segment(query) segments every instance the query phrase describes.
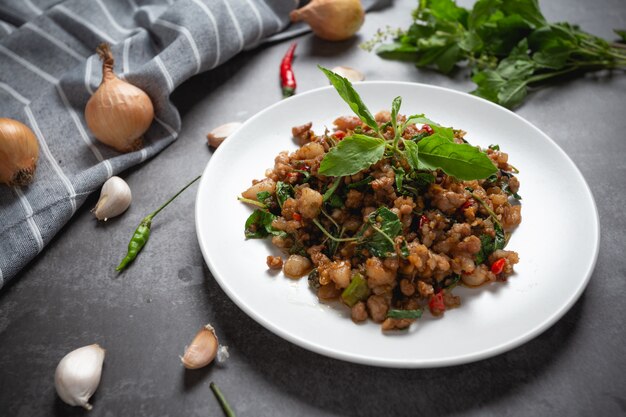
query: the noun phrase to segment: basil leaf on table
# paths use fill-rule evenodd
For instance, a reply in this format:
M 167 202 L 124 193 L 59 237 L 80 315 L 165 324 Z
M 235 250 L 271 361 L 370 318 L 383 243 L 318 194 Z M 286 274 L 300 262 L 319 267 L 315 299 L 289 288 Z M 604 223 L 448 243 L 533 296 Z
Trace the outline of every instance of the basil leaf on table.
M 446 139 L 438 135 L 432 135 L 423 139 L 418 143 L 419 155 L 419 160 L 422 166 L 431 170 L 441 169 L 447 174 L 455 177 L 461 180 L 471 180 L 485 178 L 498 171 L 496 167 L 484 152 L 473 146 L 466 144 L 459 144 L 447 141 Z
M 379 127 L 377 122 L 352 85 L 349 80 L 319 65 L 318 68 L 325 74 L 340 96 L 350 107 L 353 111 L 360 119 L 377 133 L 379 133 Z
M 360 134 L 356 134 L 346 137 L 335 146 L 331 148 L 322 160 L 320 164 L 319 173 L 326 176 L 343 176 L 355 174 L 369 167 L 383 158 L 385 147 L 385 141 L 380 139 Z

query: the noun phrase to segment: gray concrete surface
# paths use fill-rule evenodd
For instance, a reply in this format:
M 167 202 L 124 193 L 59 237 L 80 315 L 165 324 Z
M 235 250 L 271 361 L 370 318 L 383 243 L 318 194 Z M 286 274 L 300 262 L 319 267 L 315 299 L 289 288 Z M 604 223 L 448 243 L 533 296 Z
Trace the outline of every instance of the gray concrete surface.
M 383 369 L 347 363 L 317 355 L 293 345 L 272 334 L 240 311 L 215 282 L 204 262 L 195 236 L 194 209 L 196 185 L 156 219 L 148 246 L 127 273 L 118 276 L 112 269 L 124 254 L 129 237 L 141 218 L 189 179 L 201 172 L 212 155 L 205 142 L 205 133 L 220 123 L 245 119 L 281 98 L 276 81 L 278 64 L 287 44 L 281 43 L 246 52 L 220 68 L 189 80 L 172 95 L 183 116 L 183 130 L 178 141 L 153 159 L 124 175 L 134 192 L 134 201 L 126 215 L 99 226 L 89 212 L 98 197 L 93 195 L 46 249 L 9 285 L 0 292 L 0 416 L 70 416 L 88 414 L 81 409 L 66 406 L 57 398 L 53 386 L 54 369 L 62 356 L 73 348 L 96 342 L 108 349 L 101 384 L 93 399 L 92 416 L 221 416 L 220 410 L 208 387 L 215 380 L 240 416 L 454 416 L 626 416 L 626 335 L 624 331 L 626 280 L 625 240 L 626 174 L 626 78 L 623 73 L 591 75 L 537 91 L 517 112 L 552 137 L 577 164 L 594 192 L 600 214 L 602 238 L 597 267 L 583 296 L 558 323 L 530 342 L 507 353 L 475 363 L 447 368 L 420 370 Z M 370 14 L 358 39 L 329 45 L 308 35 L 300 38 L 295 68 L 300 92 L 327 84 L 314 65 L 351 65 L 365 72 L 369 80 L 419 81 L 469 92 L 472 83 L 461 73 L 451 79 L 404 63 L 384 61 L 356 47 L 384 25 L 407 26 L 414 1 L 396 1 L 392 8 Z M 626 4 L 621 0 L 541 1 L 548 20 L 569 20 L 598 35 L 613 38 L 611 28 L 626 27 Z M 222 342 L 230 347 L 231 359 L 224 364 L 193 372 L 184 371 L 178 358 L 191 336 L 208 321 L 218 329 Z M 568 207 L 550 207 L 551 216 Z

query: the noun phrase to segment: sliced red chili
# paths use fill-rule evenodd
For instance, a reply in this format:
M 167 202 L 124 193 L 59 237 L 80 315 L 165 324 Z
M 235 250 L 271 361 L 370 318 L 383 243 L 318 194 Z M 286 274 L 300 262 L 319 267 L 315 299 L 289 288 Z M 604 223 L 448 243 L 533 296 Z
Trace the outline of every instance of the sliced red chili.
M 430 310 L 432 314 L 438 314 L 442 312 L 446 309 L 443 298 L 443 291 L 441 291 L 431 296 L 428 303 L 429 309 Z
M 462 206 L 463 209 L 467 209 L 468 208 L 474 204 L 474 200 L 471 198 L 467 200 Z
M 333 133 L 333 136 L 339 140 L 343 139 L 346 135 L 346 132 L 345 132 L 341 130 L 338 130 Z
M 427 124 L 425 124 L 422 126 L 422 130 L 428 133 L 429 135 L 434 133 L 434 132 L 431 126 Z
M 302 220 L 302 216 L 298 213 L 293 213 L 293 216 L 292 214 L 293 219 L 297 221 L 301 221 Z
M 501 258 L 497 260 L 491 265 L 491 272 L 497 275 L 501 273 L 502 273 L 503 270 L 506 264 L 506 260 L 505 258 Z
M 419 225 L 420 230 L 429 220 L 425 215 L 422 215 L 420 218 Z

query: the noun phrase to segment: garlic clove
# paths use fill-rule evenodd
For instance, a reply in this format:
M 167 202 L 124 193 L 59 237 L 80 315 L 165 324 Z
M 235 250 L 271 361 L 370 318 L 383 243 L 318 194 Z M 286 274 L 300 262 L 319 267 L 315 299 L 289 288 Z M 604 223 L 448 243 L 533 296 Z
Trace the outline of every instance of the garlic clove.
M 364 81 L 365 77 L 363 73 L 353 68 L 345 66 L 337 66 L 332 69 L 333 72 L 347 79 L 351 82 Z
M 101 190 L 100 197 L 96 205 L 92 211 L 98 220 L 102 220 L 106 221 L 110 218 L 116 217 L 126 211 L 131 204 L 132 196 L 130 188 L 124 180 L 114 175 L 105 182 Z
M 211 325 L 207 324 L 198 332 L 188 347 L 186 347 L 184 355 L 181 360 L 185 368 L 190 369 L 199 369 L 209 364 L 214 360 L 218 353 L 219 342 L 214 329 Z
M 32 182 L 39 156 L 39 146 L 37 138 L 30 128 L 18 121 L 7 118 L 0 118 L 0 182 L 12 186 L 25 186 Z
M 230 122 L 214 128 L 211 132 L 207 134 L 208 144 L 212 147 L 216 148 L 220 146 L 223 141 L 229 136 L 235 132 L 242 124 L 238 122 Z
M 56 369 L 55 376 L 55 388 L 60 398 L 66 403 L 73 406 L 81 406 L 88 410 L 92 410 L 92 406 L 88 401 L 98 387 L 100 382 L 105 352 L 98 344 L 91 345 L 79 348 L 69 353 L 61 359 Z

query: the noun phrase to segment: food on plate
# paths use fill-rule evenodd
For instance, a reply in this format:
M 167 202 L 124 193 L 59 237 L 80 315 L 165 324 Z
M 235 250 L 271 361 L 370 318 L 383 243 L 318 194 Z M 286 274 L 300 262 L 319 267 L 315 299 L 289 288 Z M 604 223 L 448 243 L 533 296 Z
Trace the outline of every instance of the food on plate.
M 308 275 L 309 284 L 321 300 L 339 300 L 348 307 L 355 323 L 370 319 L 382 324 L 383 330 L 404 329 L 420 317 L 426 306 L 435 317 L 461 303 L 451 290 L 460 283 L 471 286 L 506 280 L 519 260 L 516 252 L 504 250 L 510 234 L 522 221 L 517 171 L 496 144 L 484 149 L 468 144 L 463 131 L 442 126 L 422 115 L 403 116 L 399 113 L 401 97 L 394 99 L 391 110 L 372 115 L 347 79 L 322 68 L 341 96 L 355 112 L 356 116 L 342 116 L 335 119 L 333 130 L 315 134 L 310 123 L 294 127 L 292 133 L 301 146 L 294 153 L 280 152 L 263 180 L 255 180 L 239 199 L 255 207 L 245 224 L 246 238 L 268 238 L 287 255 L 282 269 L 290 279 Z M 268 268 L 282 263 L 268 256 Z

